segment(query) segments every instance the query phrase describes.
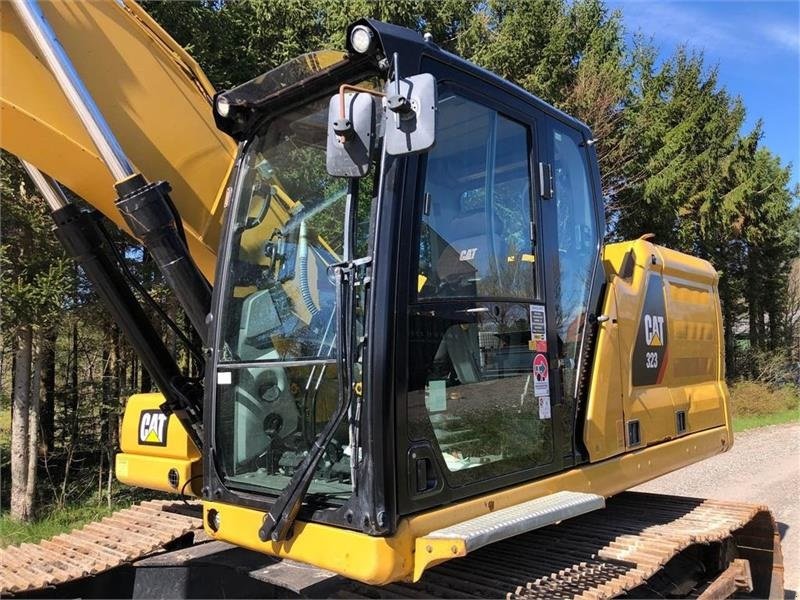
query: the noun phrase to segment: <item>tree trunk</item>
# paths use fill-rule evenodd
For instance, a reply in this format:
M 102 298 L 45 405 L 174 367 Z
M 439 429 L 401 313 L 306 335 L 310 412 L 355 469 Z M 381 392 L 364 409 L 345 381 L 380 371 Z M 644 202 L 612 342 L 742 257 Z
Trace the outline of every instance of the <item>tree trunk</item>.
M 129 388 L 133 393 L 138 387 L 138 358 L 135 352 L 130 352 L 131 359 L 130 363 L 131 367 L 129 383 Z
M 70 403 L 71 417 L 70 440 L 70 445 L 73 446 L 77 440 L 78 426 L 79 382 L 78 384 L 79 371 L 78 324 L 77 319 L 75 319 L 72 326 L 71 339 L 71 349 L 72 355 L 70 377 Z M 65 414 L 65 422 L 67 422 Z
M 36 499 L 37 472 L 39 452 L 40 411 L 42 387 L 42 369 L 47 337 L 44 331 L 40 329 L 37 333 L 35 342 L 29 412 L 28 441 L 28 470 L 27 475 L 26 498 L 29 504 L 31 516 L 35 513 Z
M 46 333 L 44 346 L 39 352 L 43 352 L 42 363 L 42 378 L 41 383 L 43 390 L 42 404 L 40 410 L 40 427 L 43 449 L 46 454 L 54 451 L 54 428 L 55 406 L 55 351 L 58 329 L 53 327 Z
M 119 424 L 121 382 L 123 382 L 125 374 L 124 367 L 121 363 L 121 349 L 120 330 L 115 324 L 112 329 L 112 351 L 111 358 L 113 367 L 112 372 L 113 377 L 111 393 L 113 401 L 112 409 L 110 415 L 109 443 L 108 447 L 111 452 L 115 451 L 118 445 L 119 437 Z M 110 470 L 113 470 L 113 461 L 110 461 Z
M 28 457 L 29 448 L 28 443 L 31 371 L 32 348 L 33 342 L 32 329 L 30 325 L 20 327 L 17 337 L 17 346 L 15 370 L 14 377 L 11 458 L 11 517 L 19 520 L 28 521 L 31 517 L 31 506 L 27 495 L 29 462 Z
M 141 371 L 141 380 L 140 393 L 148 393 L 152 391 L 152 382 L 150 374 L 144 366 L 142 366 Z
M 102 359 L 102 379 L 101 383 L 102 395 L 102 402 L 100 411 L 101 427 L 100 438 L 102 446 L 109 442 L 109 433 L 111 428 L 110 417 L 112 402 L 112 395 L 111 391 L 112 385 L 113 370 L 111 362 L 111 353 L 109 349 L 111 345 L 111 336 L 107 334 L 103 340 Z

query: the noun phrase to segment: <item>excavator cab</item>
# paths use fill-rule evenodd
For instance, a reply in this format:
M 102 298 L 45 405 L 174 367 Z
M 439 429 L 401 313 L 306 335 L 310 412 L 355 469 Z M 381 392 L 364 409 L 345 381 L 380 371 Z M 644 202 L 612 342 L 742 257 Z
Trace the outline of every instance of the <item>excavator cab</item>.
M 252 545 L 291 543 L 293 521 L 325 524 L 371 536 L 393 536 L 404 516 L 560 471 L 585 459 L 577 432 L 581 374 L 588 366 L 587 324 L 597 308 L 602 278 L 600 263 L 601 202 L 588 128 L 500 79 L 445 52 L 409 29 L 363 20 L 350 27 L 347 53 L 325 51 L 305 55 L 215 98 L 215 123 L 241 145 L 226 195 L 227 215 L 219 254 L 210 322 L 212 353 L 206 380 L 204 494 L 214 501 L 211 531 L 225 539 L 225 506 L 248 506 L 267 513 L 258 529 L 235 537 Z

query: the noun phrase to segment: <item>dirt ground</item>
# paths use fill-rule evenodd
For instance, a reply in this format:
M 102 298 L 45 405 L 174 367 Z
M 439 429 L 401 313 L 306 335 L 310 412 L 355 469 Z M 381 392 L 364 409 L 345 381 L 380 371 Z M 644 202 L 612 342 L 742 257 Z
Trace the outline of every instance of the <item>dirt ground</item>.
M 649 482 L 635 489 L 639 491 L 759 503 L 769 506 L 779 523 L 784 557 L 786 598 L 796 598 L 800 585 L 800 422 L 754 429 L 736 434 L 733 448 L 728 452 Z

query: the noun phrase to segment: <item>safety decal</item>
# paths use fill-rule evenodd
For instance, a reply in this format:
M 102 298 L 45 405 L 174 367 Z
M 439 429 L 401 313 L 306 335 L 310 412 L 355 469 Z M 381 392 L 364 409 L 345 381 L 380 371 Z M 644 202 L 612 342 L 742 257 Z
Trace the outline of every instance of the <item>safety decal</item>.
M 531 340 L 533 342 L 546 342 L 546 331 L 545 308 L 543 305 L 531 304 L 529 309 Z
M 546 396 L 550 396 L 549 379 L 549 368 L 547 355 L 539 353 L 541 354 L 536 354 L 533 360 L 532 369 L 534 377 L 534 395 L 537 397 Z
M 634 348 L 632 370 L 632 385 L 637 386 L 659 385 L 663 378 L 668 358 L 668 335 L 663 286 L 661 276 L 651 273 L 648 277 L 646 284 L 645 299 Z
M 551 419 L 550 396 L 543 396 L 538 398 L 539 419 L 542 420 Z
M 140 413 L 139 428 L 139 444 L 154 446 L 167 446 L 168 416 L 164 414 L 161 410 L 145 410 Z

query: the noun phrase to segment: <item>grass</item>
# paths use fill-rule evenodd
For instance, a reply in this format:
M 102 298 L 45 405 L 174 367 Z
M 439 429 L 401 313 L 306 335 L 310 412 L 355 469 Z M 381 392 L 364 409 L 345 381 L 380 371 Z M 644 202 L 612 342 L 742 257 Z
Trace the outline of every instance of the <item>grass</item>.
M 754 428 L 800 421 L 800 411 L 796 410 L 787 410 L 769 414 L 745 417 L 734 417 L 733 424 L 735 432 L 739 432 Z
M 800 421 L 800 388 L 791 384 L 776 387 L 772 387 L 762 383 L 751 381 L 743 381 L 732 385 L 730 389 L 734 431 L 742 431 L 758 427 Z

